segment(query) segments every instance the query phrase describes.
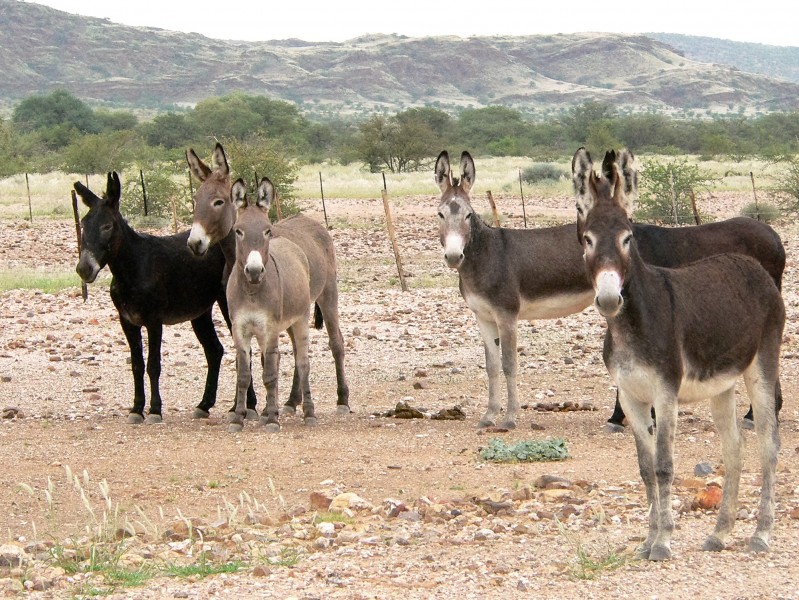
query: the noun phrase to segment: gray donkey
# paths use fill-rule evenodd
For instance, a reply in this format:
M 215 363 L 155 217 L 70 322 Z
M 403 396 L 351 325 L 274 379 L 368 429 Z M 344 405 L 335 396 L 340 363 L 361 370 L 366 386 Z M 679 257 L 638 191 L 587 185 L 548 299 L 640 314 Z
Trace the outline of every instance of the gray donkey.
M 295 371 L 301 397 L 305 424 L 312 427 L 316 422 L 309 381 L 309 323 L 310 309 L 309 264 L 305 253 L 293 242 L 285 238 L 273 237 L 273 226 L 266 214 L 276 192 L 269 178 L 263 178 L 258 187 L 257 199 L 254 203 L 248 199 L 244 182 L 240 179 L 233 184 L 230 194 L 238 212 L 233 227 L 235 235 L 235 261 L 228 280 L 226 291 L 232 326 L 232 335 L 236 352 L 237 381 L 235 414 L 231 417 L 229 431 L 234 432 L 242 431 L 247 411 L 246 396 L 251 377 L 250 352 L 252 337 L 256 338 L 261 352 L 263 371 L 263 382 L 266 388 L 267 401 L 260 420 L 268 431 L 279 432 L 278 390 L 279 366 L 278 336 L 285 329 L 292 340 L 295 362 Z

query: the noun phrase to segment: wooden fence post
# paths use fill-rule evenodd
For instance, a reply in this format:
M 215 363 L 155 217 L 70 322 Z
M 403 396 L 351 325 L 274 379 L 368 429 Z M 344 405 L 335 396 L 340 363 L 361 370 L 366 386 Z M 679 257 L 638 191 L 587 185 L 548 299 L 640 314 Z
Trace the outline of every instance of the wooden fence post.
M 759 221 L 760 219 L 759 207 L 758 202 L 757 196 L 756 194 L 755 183 L 752 170 L 751 172 L 750 170 L 750 177 L 752 184 L 753 193 L 755 205 L 756 215 L 757 220 Z
M 319 177 L 321 197 L 322 204 L 324 217 L 327 229 L 329 229 L 328 217 L 327 217 L 323 185 L 321 172 L 319 172 Z
M 30 189 L 29 182 L 28 174 L 26 171 L 25 175 L 27 192 L 29 207 L 29 216 L 31 224 L 33 222 L 32 209 Z
M 700 225 L 700 218 L 696 203 L 695 194 L 692 188 L 689 191 L 695 222 L 696 225 Z
M 73 189 L 71 192 L 72 205 L 75 224 L 78 249 L 78 254 L 80 257 L 81 239 L 81 230 L 78 209 L 78 204 L 76 191 Z M 86 283 L 81 280 L 81 292 L 84 302 L 88 299 L 88 288 Z
M 145 182 L 142 169 L 140 169 L 140 178 L 142 186 L 143 203 L 144 209 L 144 216 L 148 216 L 148 205 L 146 189 Z
M 494 222 L 496 227 L 500 227 L 500 223 L 499 219 L 496 205 L 491 191 L 487 190 L 487 195 L 490 206 L 493 216 Z
M 525 204 L 522 186 L 522 173 L 520 168 L 519 171 L 519 179 L 521 199 L 523 212 L 524 226 L 526 229 L 527 227 L 526 211 Z
M 400 281 L 402 291 L 408 291 L 404 276 L 402 264 L 393 224 L 391 216 L 385 179 L 385 175 L 383 172 L 383 181 L 384 185 L 381 192 L 386 218 L 387 228 L 394 254 Z

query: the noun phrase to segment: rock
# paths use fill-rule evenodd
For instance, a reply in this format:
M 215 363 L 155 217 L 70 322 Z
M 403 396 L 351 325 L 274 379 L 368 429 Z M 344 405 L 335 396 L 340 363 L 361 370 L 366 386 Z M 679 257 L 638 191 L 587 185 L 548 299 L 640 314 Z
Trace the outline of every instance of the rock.
M 6 544 L 0 545 L 0 567 L 20 567 L 28 561 L 28 556 L 22 547 L 15 544 Z
M 536 488 L 543 489 L 569 489 L 572 485 L 571 481 L 563 477 L 551 475 L 541 475 L 535 480 L 533 484 Z
M 371 510 L 375 507 L 370 503 L 356 494 L 349 492 L 348 492 L 337 495 L 331 502 L 329 509 L 332 512 L 342 512 L 346 509 L 361 510 Z
M 542 431 L 546 430 L 546 427 L 537 423 L 532 422 L 530 426 L 530 429 L 534 431 Z
M 327 511 L 328 510 L 333 499 L 332 491 L 315 491 L 310 494 L 310 500 L 311 508 L 314 509 Z
M 699 491 L 694 498 L 691 505 L 692 510 L 698 510 L 702 509 L 706 510 L 717 509 L 720 504 L 722 497 L 722 491 L 720 487 L 716 486 L 708 486 L 703 490 Z
M 330 522 L 321 522 L 316 524 L 316 528 L 320 535 L 325 538 L 333 538 L 336 534 L 335 524 Z
M 695 465 L 694 470 L 694 475 L 701 477 L 710 475 L 710 474 L 714 473 L 715 469 L 710 464 L 706 462 L 702 462 Z
M 792 520 L 793 519 L 799 520 L 799 507 L 796 507 L 789 512 L 789 516 Z

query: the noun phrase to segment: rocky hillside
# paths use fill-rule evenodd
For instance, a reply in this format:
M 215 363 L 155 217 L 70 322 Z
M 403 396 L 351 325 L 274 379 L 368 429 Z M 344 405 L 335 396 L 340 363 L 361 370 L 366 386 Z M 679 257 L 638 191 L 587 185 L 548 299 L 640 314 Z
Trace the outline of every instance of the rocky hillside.
M 680 54 L 674 47 L 646 36 L 586 33 L 582 34 L 520 37 L 444 37 L 364 36 L 341 43 L 314 43 L 292 40 L 257 42 L 225 41 L 153 28 L 124 26 L 102 19 L 77 16 L 32 3 L 0 0 L 0 71 L 3 75 L 0 100 L 6 107 L 31 94 L 63 88 L 86 100 L 116 106 L 161 108 L 194 103 L 206 97 L 239 91 L 302 103 L 308 111 L 356 112 L 381 107 L 393 111 L 416 105 L 430 104 L 444 108 L 501 104 L 532 112 L 545 112 L 590 99 L 608 101 L 620 107 L 670 112 L 701 111 L 766 111 L 799 109 L 799 84 L 718 64 L 701 62 Z

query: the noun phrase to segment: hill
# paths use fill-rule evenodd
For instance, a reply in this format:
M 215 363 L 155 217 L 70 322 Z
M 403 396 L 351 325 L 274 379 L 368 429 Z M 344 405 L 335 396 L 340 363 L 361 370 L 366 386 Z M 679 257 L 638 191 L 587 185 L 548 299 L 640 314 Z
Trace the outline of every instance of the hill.
M 729 66 L 697 61 L 666 43 L 643 35 L 583 34 L 517 37 L 445 37 L 411 38 L 393 35 L 364 36 L 340 43 L 312 43 L 294 39 L 262 42 L 227 41 L 147 27 L 131 27 L 96 18 L 77 16 L 40 5 L 14 0 L 0 0 L 0 65 L 4 78 L 0 100 L 7 108 L 27 96 L 62 88 L 89 102 L 114 106 L 163 109 L 192 104 L 206 97 L 240 91 L 300 103 L 308 113 L 335 113 L 385 109 L 391 112 L 412 106 L 431 105 L 446 109 L 500 104 L 541 115 L 587 100 L 607 101 L 623 109 L 679 113 L 711 111 L 749 113 L 799 109 L 799 83 Z

